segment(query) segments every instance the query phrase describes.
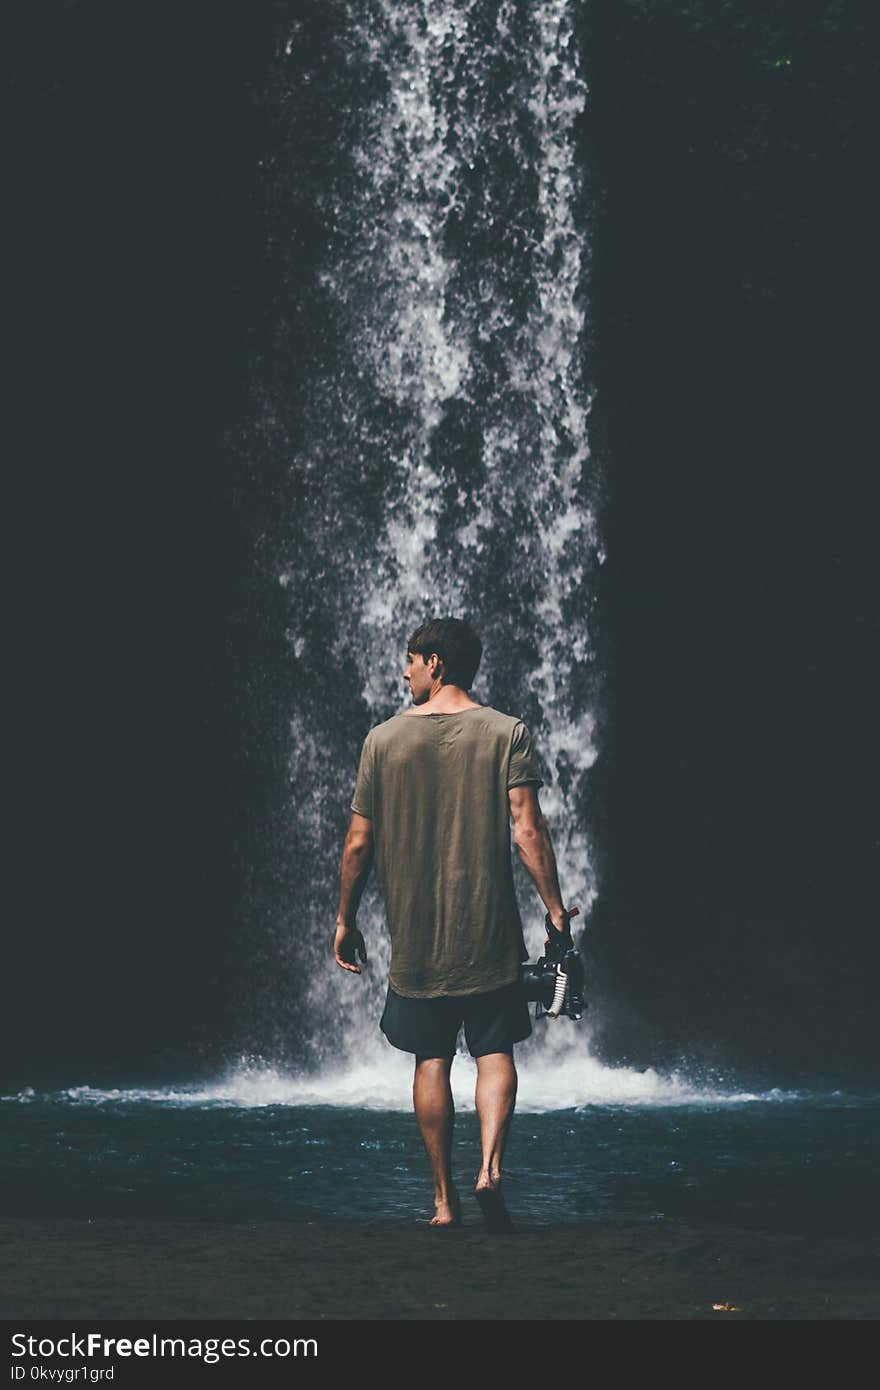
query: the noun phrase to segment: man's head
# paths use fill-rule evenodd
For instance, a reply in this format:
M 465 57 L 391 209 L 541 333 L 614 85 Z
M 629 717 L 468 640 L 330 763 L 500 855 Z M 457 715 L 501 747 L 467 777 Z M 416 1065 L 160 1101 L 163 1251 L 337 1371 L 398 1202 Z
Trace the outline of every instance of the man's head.
M 482 654 L 482 645 L 474 629 L 464 620 L 452 618 L 431 620 L 421 625 L 410 637 L 407 646 L 407 666 L 403 677 L 409 682 L 414 704 L 424 703 L 438 684 L 442 686 L 452 685 L 468 691 L 474 679 Z

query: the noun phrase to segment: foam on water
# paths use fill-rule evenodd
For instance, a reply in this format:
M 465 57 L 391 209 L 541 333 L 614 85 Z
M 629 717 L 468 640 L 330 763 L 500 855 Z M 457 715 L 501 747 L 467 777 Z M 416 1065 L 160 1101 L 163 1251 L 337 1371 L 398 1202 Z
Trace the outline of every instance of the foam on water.
M 258 1059 L 245 1059 L 212 1081 L 161 1087 L 102 1088 L 83 1084 L 44 1094 L 29 1087 L 0 1098 L 4 1102 L 32 1103 L 42 1101 L 65 1105 L 124 1105 L 156 1103 L 173 1106 L 258 1108 L 275 1107 L 332 1107 L 411 1112 L 412 1063 L 405 1056 L 378 1051 L 343 1069 L 310 1075 L 287 1073 Z M 564 1071 L 539 1055 L 520 1071 L 517 1112 L 539 1114 L 597 1106 L 642 1108 L 735 1106 L 752 1103 L 782 1103 L 808 1100 L 814 1093 L 774 1088 L 762 1091 L 696 1084 L 681 1073 L 605 1066 L 587 1057 L 578 1066 Z M 476 1068 L 471 1058 L 459 1057 L 452 1067 L 453 1091 L 457 1110 L 474 1110 L 473 1092 Z

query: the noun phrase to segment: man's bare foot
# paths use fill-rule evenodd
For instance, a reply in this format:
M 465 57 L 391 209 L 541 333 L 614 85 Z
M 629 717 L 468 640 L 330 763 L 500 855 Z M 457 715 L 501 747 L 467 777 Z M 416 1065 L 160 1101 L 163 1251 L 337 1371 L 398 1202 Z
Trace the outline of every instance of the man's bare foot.
M 489 1169 L 481 1168 L 477 1175 L 475 1183 L 475 1191 L 478 1192 L 485 1190 L 493 1190 L 499 1186 L 501 1182 L 501 1174 L 499 1169 Z
M 446 1198 L 435 1198 L 435 1215 L 428 1224 L 433 1228 L 456 1227 L 461 1224 L 461 1205 L 459 1196 L 455 1188 L 451 1187 Z
M 475 1196 L 490 1232 L 510 1231 L 514 1228 L 505 1204 L 502 1188 L 500 1172 L 481 1170 L 477 1177 L 475 1185 Z

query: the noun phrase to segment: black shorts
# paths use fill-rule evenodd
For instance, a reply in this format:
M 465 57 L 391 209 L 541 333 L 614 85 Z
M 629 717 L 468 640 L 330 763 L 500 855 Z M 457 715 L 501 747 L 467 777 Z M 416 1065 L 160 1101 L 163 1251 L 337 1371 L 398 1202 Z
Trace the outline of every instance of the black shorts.
M 512 1054 L 513 1044 L 530 1037 L 532 1028 L 528 1005 L 521 981 L 485 993 L 429 998 L 408 998 L 396 994 L 389 985 L 386 1002 L 379 1026 L 391 1044 L 400 1050 L 426 1057 L 453 1058 L 456 1052 L 459 1029 L 464 1026 L 466 1043 L 471 1056 L 476 1057 L 497 1052 Z

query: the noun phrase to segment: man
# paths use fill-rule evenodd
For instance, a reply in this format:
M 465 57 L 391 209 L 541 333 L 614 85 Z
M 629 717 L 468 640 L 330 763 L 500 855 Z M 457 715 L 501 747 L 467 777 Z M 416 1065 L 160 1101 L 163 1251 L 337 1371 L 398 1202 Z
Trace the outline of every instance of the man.
M 460 1200 L 450 1172 L 454 1112 L 450 1076 L 460 1026 L 477 1065 L 476 1104 L 481 1130 L 482 1159 L 474 1190 L 490 1230 L 510 1227 L 502 1192 L 502 1156 L 518 1088 L 512 1046 L 531 1034 L 531 1022 L 520 978 L 520 963 L 527 958 L 513 882 L 510 846 L 510 817 L 519 857 L 534 881 L 555 929 L 570 937 L 569 915 L 563 907 L 553 849 L 536 793 L 542 782 L 528 729 L 520 720 L 475 702 L 468 694 L 482 655 L 481 641 L 467 622 L 449 617 L 426 622 L 409 638 L 405 675 L 413 705 L 370 730 L 363 744 L 342 859 L 334 954 L 339 967 L 357 974 L 367 958 L 364 940 L 355 923 L 358 904 L 373 863 L 383 892 L 392 950 L 387 998 L 380 1025 L 391 1045 L 416 1055 L 412 1099 L 434 1181 L 435 1229 L 461 1225 Z

